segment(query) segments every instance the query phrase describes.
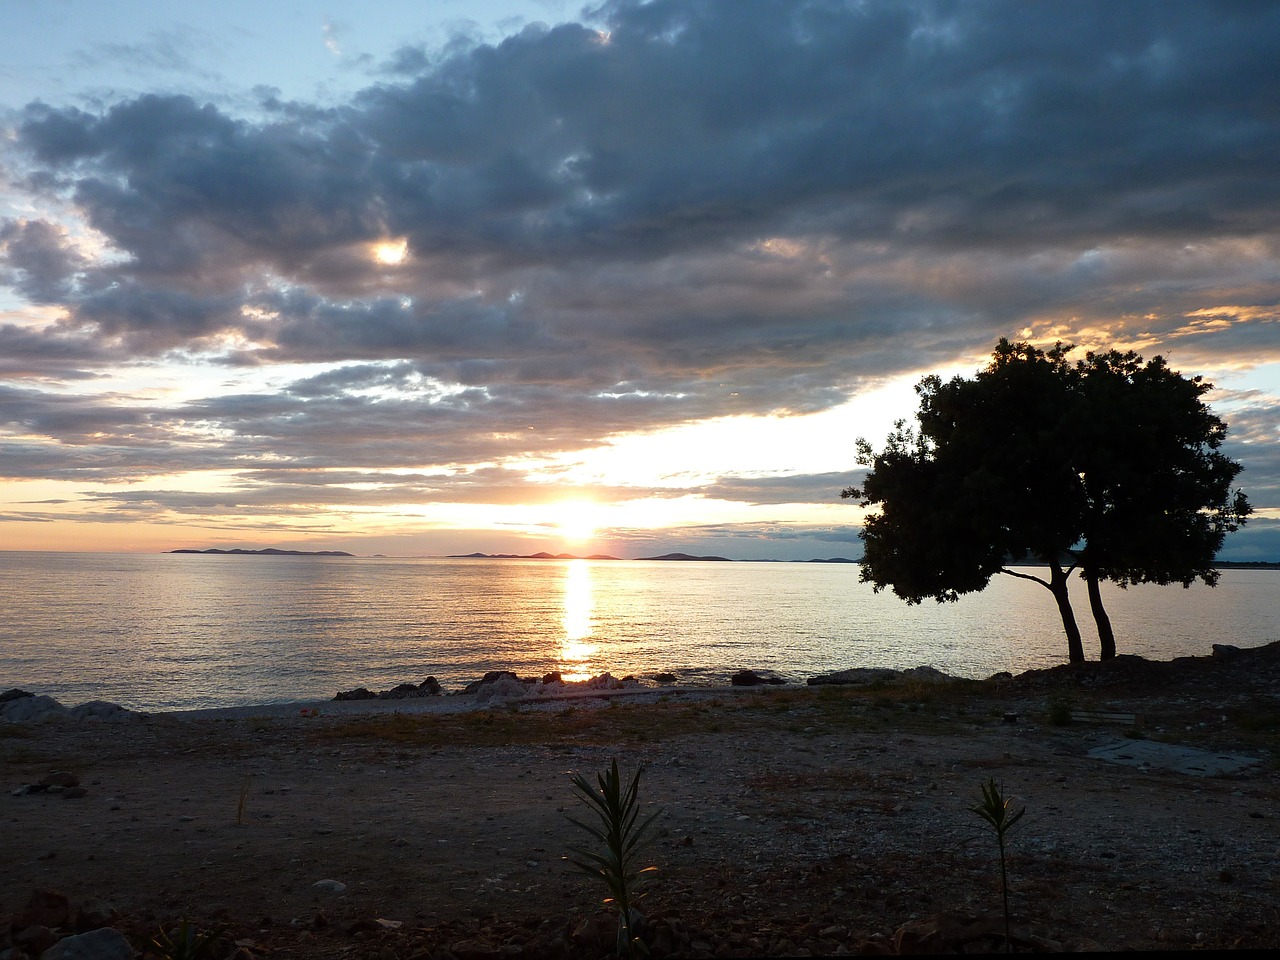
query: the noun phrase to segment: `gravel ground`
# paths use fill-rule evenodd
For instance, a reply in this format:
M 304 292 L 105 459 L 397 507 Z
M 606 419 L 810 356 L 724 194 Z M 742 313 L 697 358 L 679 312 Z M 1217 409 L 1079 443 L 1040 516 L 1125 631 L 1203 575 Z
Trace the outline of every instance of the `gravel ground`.
M 1132 658 L 977 682 L 934 684 L 905 679 L 868 688 L 779 688 L 584 699 L 421 713 L 238 712 L 0 726 L 0 771 L 8 791 L 0 856 L 0 907 L 25 927 L 24 906 L 36 889 L 51 889 L 128 934 L 137 944 L 183 918 L 223 933 L 215 956 L 283 958 L 596 957 L 610 952 L 613 927 L 596 886 L 561 859 L 583 836 L 566 815 L 583 815 L 569 776 L 602 770 L 616 757 L 626 773 L 642 766 L 641 803 L 660 814 L 642 908 L 654 956 L 823 955 L 885 951 L 912 945 L 910 934 L 977 918 L 975 948 L 997 947 L 1002 918 L 995 843 L 971 810 L 991 778 L 1028 811 L 1010 837 L 1011 909 L 1020 946 L 1042 950 L 1182 949 L 1280 946 L 1280 784 L 1275 749 L 1280 720 L 1280 644 L 1227 656 L 1158 663 Z M 1233 754 L 1256 761 L 1227 776 L 1104 762 L 1088 752 L 1125 738 Z M 1056 726 L 1049 718 L 1073 709 L 1134 716 Z M 55 772 L 67 773 L 80 789 L 22 792 Z M 72 915 L 53 934 L 74 929 Z

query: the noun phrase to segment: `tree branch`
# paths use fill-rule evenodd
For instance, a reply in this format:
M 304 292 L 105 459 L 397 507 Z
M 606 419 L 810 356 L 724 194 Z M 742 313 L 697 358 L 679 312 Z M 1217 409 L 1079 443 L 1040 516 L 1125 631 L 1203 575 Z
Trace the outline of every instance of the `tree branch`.
M 1036 576 L 1028 574 L 1016 572 L 1012 570 L 1002 567 L 996 572 L 1007 574 L 1016 578 L 1029 580 L 1038 583 L 1048 589 L 1052 589 L 1050 583 Z

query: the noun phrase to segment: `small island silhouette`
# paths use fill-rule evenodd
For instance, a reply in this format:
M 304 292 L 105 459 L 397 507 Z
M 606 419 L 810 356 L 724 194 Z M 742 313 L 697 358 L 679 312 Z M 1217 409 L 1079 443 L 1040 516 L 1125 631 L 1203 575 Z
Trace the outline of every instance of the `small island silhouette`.
M 230 549 L 214 548 L 205 549 L 176 549 L 168 552 L 174 554 L 248 555 L 293 556 L 324 556 L 353 557 L 353 554 L 342 551 L 311 551 L 287 550 L 275 548 L 255 549 L 234 548 Z

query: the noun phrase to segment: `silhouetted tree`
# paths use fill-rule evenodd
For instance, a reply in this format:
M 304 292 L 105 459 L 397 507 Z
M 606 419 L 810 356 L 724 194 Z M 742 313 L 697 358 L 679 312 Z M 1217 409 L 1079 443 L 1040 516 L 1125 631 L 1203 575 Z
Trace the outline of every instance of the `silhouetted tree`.
M 1220 576 L 1213 563 L 1227 533 L 1238 529 L 1252 511 L 1245 495 L 1232 487 L 1243 467 L 1219 451 L 1228 428 L 1200 399 L 1213 385 L 1172 371 L 1161 356 L 1144 363 L 1135 352 L 1089 353 L 1076 367 L 1077 425 L 1075 461 L 1084 494 L 1083 532 L 1078 554 L 1099 634 L 1102 659 L 1116 656 L 1115 637 L 1101 600 L 1099 581 L 1108 579 L 1122 588 L 1134 583 L 1181 583 L 1185 588 L 1198 578 L 1212 587 Z
M 841 496 L 881 507 L 864 523 L 861 579 L 915 604 L 928 597 L 943 603 L 983 588 L 999 572 L 1045 585 L 1058 605 L 1072 663 L 1084 660 L 1082 640 L 1069 598 L 1068 578 L 1078 566 L 1085 580 L 1105 659 L 1115 655 L 1114 638 L 1098 587 L 1101 580 L 1128 583 L 1217 582 L 1212 562 L 1226 532 L 1238 528 L 1250 511 L 1246 497 L 1230 487 L 1241 468 L 1218 451 L 1227 427 L 1198 399 L 1210 386 L 1170 371 L 1161 357 L 1144 364 L 1136 354 L 1093 354 L 1073 365 L 1066 360 L 1071 347 L 1060 344 L 1047 351 L 1001 339 L 988 366 L 973 379 L 925 377 L 916 388 L 920 403 L 914 428 L 900 421 L 880 454 L 860 438 L 857 460 L 871 469 L 861 487 L 847 488 Z M 1009 568 L 1027 559 L 1047 567 L 1048 578 Z

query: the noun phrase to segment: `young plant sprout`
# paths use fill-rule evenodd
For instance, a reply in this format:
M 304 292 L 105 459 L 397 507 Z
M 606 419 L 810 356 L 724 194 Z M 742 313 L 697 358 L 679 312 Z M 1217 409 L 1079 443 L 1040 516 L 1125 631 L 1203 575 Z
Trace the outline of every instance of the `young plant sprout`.
M 1015 811 L 1010 810 L 1012 798 L 1004 796 L 1002 787 L 991 778 L 987 784 L 980 785 L 982 801 L 969 809 L 991 826 L 996 836 L 999 852 L 1001 876 L 1001 885 L 1004 913 L 1006 951 L 1012 952 L 1006 849 L 1006 836 L 1025 814 L 1025 807 Z
M 617 909 L 619 917 L 617 956 L 630 958 L 648 955 L 648 949 L 633 929 L 633 904 L 638 898 L 636 891 L 642 875 L 657 870 L 654 866 L 638 867 L 640 852 L 650 839 L 658 811 L 641 821 L 639 817 L 638 790 L 641 772 L 639 768 L 624 789 L 616 758 L 610 768 L 598 774 L 594 785 L 580 773 L 571 778 L 581 800 L 596 814 L 599 824 L 584 822 L 569 816 L 570 821 L 591 835 L 600 844 L 598 849 L 570 848 L 569 862 L 586 875 L 601 879 L 611 894 L 605 900 Z

